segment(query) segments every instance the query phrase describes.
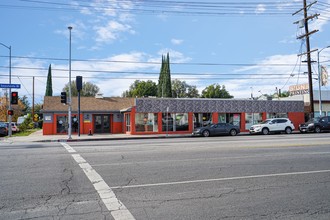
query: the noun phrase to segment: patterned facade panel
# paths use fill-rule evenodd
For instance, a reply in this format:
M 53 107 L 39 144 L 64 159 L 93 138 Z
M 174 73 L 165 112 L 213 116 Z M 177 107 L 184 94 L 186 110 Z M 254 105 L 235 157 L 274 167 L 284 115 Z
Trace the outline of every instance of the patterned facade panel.
M 229 100 L 221 99 L 181 99 L 159 98 L 136 98 L 136 112 L 166 112 L 168 107 L 169 112 L 183 113 L 188 112 L 194 112 L 209 113 L 213 112 L 234 113 L 247 112 L 247 113 L 270 112 L 280 113 L 293 112 L 304 112 L 304 105 L 303 101 L 287 101 L 255 100 L 239 100 L 227 99 Z

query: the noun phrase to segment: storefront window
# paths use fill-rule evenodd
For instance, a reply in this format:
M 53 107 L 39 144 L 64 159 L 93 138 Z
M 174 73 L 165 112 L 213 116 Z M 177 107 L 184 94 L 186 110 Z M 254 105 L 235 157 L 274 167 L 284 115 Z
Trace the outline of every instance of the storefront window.
M 226 119 L 226 113 L 219 113 L 218 116 L 218 122 L 221 123 L 226 123 L 227 122 Z
M 246 113 L 245 116 L 245 122 L 246 120 L 245 129 L 248 130 L 249 130 L 251 126 L 255 124 L 260 124 L 258 123 L 262 122 L 262 113 Z
M 202 127 L 207 126 L 211 124 L 212 124 L 212 113 L 194 113 L 194 128 L 198 127 Z
M 57 116 L 57 127 L 56 129 L 57 133 L 67 133 L 68 129 L 68 127 L 67 116 Z
M 177 114 L 173 114 L 174 118 L 175 118 L 174 131 L 188 131 L 189 129 L 188 117 L 188 113 L 175 113 Z
M 286 113 L 267 113 L 267 118 L 288 118 L 288 114 Z
M 158 125 L 157 114 L 153 113 L 136 113 L 135 116 L 135 128 L 136 132 L 158 132 Z
M 162 113 L 162 131 L 173 131 L 174 120 L 171 113 Z
M 131 131 L 130 124 L 130 114 L 125 114 L 126 128 L 126 132 L 130 132 Z
M 321 112 L 318 111 L 314 112 L 314 117 L 320 117 L 320 113 Z M 326 112 L 324 111 L 322 111 L 322 116 L 326 116 Z M 329 111 L 328 114 L 329 116 Z
M 188 131 L 189 129 L 188 117 L 188 113 L 163 113 L 162 116 L 162 131 Z
M 72 132 L 77 133 L 78 131 L 78 120 L 77 116 L 72 116 Z
M 229 123 L 237 126 L 240 127 L 240 125 L 241 119 L 240 114 L 236 113 L 231 113 L 233 114 L 229 114 Z
M 240 127 L 241 121 L 241 117 L 240 113 L 219 113 L 218 116 L 218 122 L 221 123 L 229 123 Z
M 59 133 L 68 133 L 68 129 L 69 125 L 67 120 L 67 116 L 57 116 L 57 121 L 56 132 Z M 71 120 L 71 131 L 75 133 L 78 132 L 78 120 L 77 115 L 72 115 Z

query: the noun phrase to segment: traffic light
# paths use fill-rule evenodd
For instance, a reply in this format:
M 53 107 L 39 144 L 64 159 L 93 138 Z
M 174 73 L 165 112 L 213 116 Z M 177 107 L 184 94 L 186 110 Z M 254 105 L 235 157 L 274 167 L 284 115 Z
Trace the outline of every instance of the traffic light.
M 15 104 L 13 105 L 18 104 L 18 92 L 11 92 L 11 104 Z
M 14 115 L 14 114 L 13 110 L 8 110 L 8 115 L 12 115 L 10 116 Z
M 67 102 L 67 96 L 66 92 L 61 92 L 61 103 L 62 103 L 66 104 Z

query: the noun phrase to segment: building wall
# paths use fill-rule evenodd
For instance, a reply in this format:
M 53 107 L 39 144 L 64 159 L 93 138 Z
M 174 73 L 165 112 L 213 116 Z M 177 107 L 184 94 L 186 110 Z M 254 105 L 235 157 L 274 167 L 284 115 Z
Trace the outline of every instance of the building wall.
M 292 120 L 297 129 L 299 124 L 304 122 L 304 101 L 280 101 L 258 100 L 243 100 L 221 99 L 183 99 L 151 98 L 138 98 L 136 101 L 136 106 L 131 107 L 130 112 L 124 113 L 130 115 L 130 131 L 126 131 L 126 120 L 123 113 L 104 112 L 100 113 L 94 112 L 80 114 L 80 133 L 83 134 L 95 133 L 94 129 L 93 114 L 108 114 L 111 118 L 110 122 L 111 130 L 109 133 L 146 134 L 165 134 L 163 133 L 187 134 L 192 132 L 194 128 L 194 113 L 199 114 L 206 113 L 212 115 L 212 123 L 217 123 L 219 118 L 219 114 L 224 114 L 239 115 L 240 119 L 240 127 L 241 131 L 246 131 L 246 113 L 262 113 L 262 120 L 266 119 L 267 113 L 288 113 L 289 120 Z M 43 130 L 43 135 L 57 134 L 57 116 L 67 116 L 67 113 L 57 114 L 56 113 L 44 113 L 44 119 Z M 163 114 L 176 115 L 185 115 L 185 122 L 180 124 L 181 129 L 177 128 L 177 131 L 164 131 L 163 124 Z M 143 114 L 153 117 L 152 123 L 153 129 L 150 129 L 150 125 L 146 123 L 142 123 L 138 126 L 139 130 L 136 130 L 136 114 L 140 114 L 140 122 L 142 122 Z M 172 120 L 178 120 L 176 118 Z
M 288 101 L 266 100 L 245 100 L 223 99 L 189 99 L 155 98 L 136 98 L 136 112 L 166 112 L 168 107 L 170 112 L 202 112 L 209 113 L 218 112 L 229 113 L 227 112 L 235 113 L 250 112 L 248 113 L 259 112 L 304 112 L 304 103 L 301 101 Z
M 295 127 L 295 130 L 298 130 L 299 124 L 304 123 L 305 121 L 305 113 L 303 112 L 289 112 L 288 114 L 288 118 L 291 120 Z

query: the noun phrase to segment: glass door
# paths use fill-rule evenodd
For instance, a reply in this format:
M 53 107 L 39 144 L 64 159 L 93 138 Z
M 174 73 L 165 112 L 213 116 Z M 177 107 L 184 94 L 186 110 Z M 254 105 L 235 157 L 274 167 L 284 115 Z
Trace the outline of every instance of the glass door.
M 94 133 L 110 133 L 110 115 L 94 115 Z

